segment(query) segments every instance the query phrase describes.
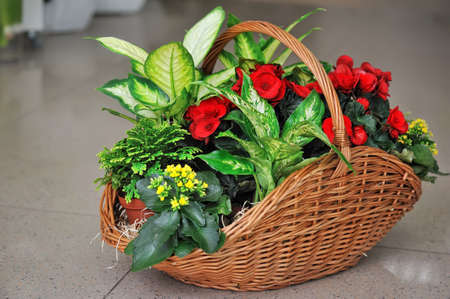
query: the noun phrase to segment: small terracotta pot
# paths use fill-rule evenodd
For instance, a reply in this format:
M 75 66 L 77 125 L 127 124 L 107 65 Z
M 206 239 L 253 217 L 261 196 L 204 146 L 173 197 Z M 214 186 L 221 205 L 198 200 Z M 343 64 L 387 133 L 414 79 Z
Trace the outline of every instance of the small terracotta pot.
M 136 221 L 140 221 L 145 218 L 146 219 L 153 215 L 154 214 L 151 210 L 147 209 L 143 201 L 136 199 L 133 198 L 130 203 L 126 203 L 126 201 L 124 197 L 119 196 L 119 201 L 121 205 L 125 208 L 128 219 L 128 223 L 131 224 L 135 223 Z

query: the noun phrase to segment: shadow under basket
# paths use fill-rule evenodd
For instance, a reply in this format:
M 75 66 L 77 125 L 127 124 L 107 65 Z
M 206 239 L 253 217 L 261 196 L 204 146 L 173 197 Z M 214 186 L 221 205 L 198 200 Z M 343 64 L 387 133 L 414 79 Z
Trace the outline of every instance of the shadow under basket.
M 335 154 L 331 153 L 291 175 L 262 201 L 246 212 L 241 218 L 222 229 L 226 236 L 225 245 L 215 254 L 207 254 L 198 248 L 184 258 L 173 256 L 153 267 L 183 282 L 203 287 L 241 291 L 275 289 L 323 277 L 347 269 L 356 264 L 364 253 L 371 249 L 413 206 L 421 194 L 421 182 L 410 167 L 396 157 L 376 148 L 361 146 L 350 148 L 346 135 L 342 113 L 336 93 L 327 75 L 318 61 L 296 38 L 270 23 L 257 21 L 247 21 L 231 27 L 217 39 L 203 65 L 204 73 L 210 73 L 220 52 L 228 41 L 241 32 L 258 32 L 274 37 L 290 48 L 313 72 L 323 91 L 334 122 L 336 144 L 351 163 L 356 173 L 351 172 Z M 130 240 L 123 237 L 116 227 L 117 192 L 107 185 L 100 202 L 101 230 L 103 239 L 109 244 L 123 251 Z

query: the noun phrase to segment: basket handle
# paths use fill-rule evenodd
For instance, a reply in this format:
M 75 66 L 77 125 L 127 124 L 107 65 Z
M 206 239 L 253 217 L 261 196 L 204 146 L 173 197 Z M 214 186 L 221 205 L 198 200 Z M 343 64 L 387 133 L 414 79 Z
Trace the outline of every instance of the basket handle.
M 322 65 L 309 49 L 306 47 L 292 35 L 279 27 L 268 22 L 260 21 L 246 21 L 229 28 L 222 34 L 218 37 L 204 61 L 202 67 L 203 71 L 207 74 L 211 74 L 220 53 L 228 42 L 240 33 L 249 32 L 253 32 L 265 34 L 278 40 L 293 51 L 306 65 L 313 73 L 322 90 L 329 108 L 334 126 L 335 138 L 334 142 L 346 158 L 350 161 L 351 157 L 349 140 L 345 128 L 343 116 L 338 97 L 333 85 Z M 341 159 L 332 177 L 338 177 L 346 173 L 347 167 Z

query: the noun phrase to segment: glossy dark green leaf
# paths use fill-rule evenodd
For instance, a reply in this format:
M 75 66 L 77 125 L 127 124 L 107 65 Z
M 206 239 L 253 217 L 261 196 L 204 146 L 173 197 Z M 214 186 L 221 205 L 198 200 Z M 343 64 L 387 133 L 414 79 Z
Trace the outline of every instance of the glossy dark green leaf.
M 245 115 L 240 110 L 236 109 L 231 111 L 226 115 L 224 119 L 234 121 L 240 128 L 244 133 L 246 137 L 254 141 L 256 140 L 256 134 L 253 127 L 251 123 Z
M 325 111 L 325 106 L 319 94 L 314 90 L 310 92 L 310 93 L 306 99 L 300 103 L 291 115 L 286 121 L 283 127 L 282 134 L 282 138 L 284 138 L 294 126 L 300 122 L 305 121 L 310 121 L 316 125 L 320 125 Z M 310 142 L 315 137 L 303 137 L 301 142 L 299 139 L 296 144 L 303 146 Z
M 252 163 L 246 158 L 232 155 L 225 151 L 218 150 L 220 151 L 214 151 L 210 153 L 196 156 L 201 159 L 208 164 L 211 168 L 224 174 L 237 175 L 249 175 L 254 173 L 254 168 Z
M 205 224 L 205 216 L 203 212 L 203 210 L 199 203 L 195 201 L 190 201 L 188 205 L 182 207 L 181 210 L 184 216 L 185 216 L 198 226 L 204 226 Z
M 197 179 L 204 182 L 208 184 L 208 186 L 206 190 L 206 196 L 201 199 L 203 201 L 214 201 L 212 202 L 219 200 L 220 196 L 222 195 L 223 191 L 222 185 L 221 185 L 219 180 L 213 172 L 209 171 L 203 171 L 197 173 Z
M 224 244 L 226 240 L 226 234 L 224 232 L 220 231 L 219 241 L 215 250 L 216 251 L 218 251 Z
M 175 250 L 174 254 L 177 256 L 181 258 L 184 257 L 193 251 L 196 247 L 195 243 L 190 240 L 181 240 L 178 245 L 175 249 Z
M 196 225 L 188 219 L 183 218 L 183 235 L 192 237 L 197 244 L 202 249 L 207 253 L 211 253 L 215 252 L 218 248 L 220 237 L 220 231 L 219 226 L 214 216 L 210 214 L 206 214 L 206 225 L 202 227 Z
M 365 115 L 358 117 L 355 123 L 357 125 L 363 125 L 368 134 L 372 135 L 373 134 L 376 132 L 377 127 L 377 123 L 373 116 L 368 114 L 365 114 Z
M 165 211 L 149 218 L 142 227 L 138 235 L 133 243 L 134 248 L 133 253 L 133 258 L 132 271 L 137 271 L 142 270 L 160 262 L 172 255 L 177 239 L 175 233 L 180 223 L 180 215 L 178 211 Z
M 219 199 L 217 203 L 217 204 L 207 208 L 206 211 L 214 214 L 218 214 L 229 215 L 232 211 L 230 197 L 226 195 L 222 195 Z
M 395 150 L 394 149 L 393 154 L 399 158 L 403 161 L 410 164 L 413 161 L 414 157 L 414 152 L 406 148 L 405 148 L 400 152 L 399 152 Z
M 370 100 L 370 104 L 369 108 L 373 115 L 377 116 L 382 121 L 386 120 L 388 117 L 390 112 L 389 101 L 378 97 L 375 97 Z
M 161 212 L 170 208 L 170 201 L 167 199 L 163 201 L 162 202 L 154 189 L 149 189 L 148 186 L 149 186 L 151 177 L 149 178 L 144 178 L 140 180 L 136 183 L 136 187 L 139 193 L 140 197 L 140 199 L 144 202 L 147 207 L 157 213 Z
M 414 154 L 413 162 L 426 167 L 429 168 L 433 167 L 435 160 L 430 150 L 426 145 L 420 144 L 415 144 L 417 145 L 413 145 L 410 149 Z

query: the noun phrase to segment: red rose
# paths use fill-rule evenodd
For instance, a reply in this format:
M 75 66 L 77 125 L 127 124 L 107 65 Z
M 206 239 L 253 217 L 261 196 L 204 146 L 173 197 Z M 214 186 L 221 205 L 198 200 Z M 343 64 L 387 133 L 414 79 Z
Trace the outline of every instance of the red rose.
M 362 97 L 359 98 L 355 101 L 359 103 L 364 107 L 365 112 L 369 107 L 370 103 L 369 102 L 366 98 Z
M 286 88 L 285 82 L 281 79 L 282 71 L 280 67 L 275 65 L 264 65 L 260 66 L 256 66 L 256 70 L 250 74 L 250 78 L 252 79 L 254 88 L 261 97 L 276 105 L 284 96 Z
M 337 80 L 335 72 L 330 72 L 329 71 L 328 76 L 332 83 L 335 89 L 338 89 L 339 85 L 338 81 Z
M 227 112 L 227 104 L 223 98 L 217 97 L 213 97 L 202 101 L 199 106 L 194 106 L 196 105 L 189 106 L 184 116 L 186 120 L 190 121 L 194 121 L 205 118 L 220 118 L 224 116 Z
M 386 82 L 387 84 L 390 81 L 392 81 L 392 77 L 391 72 L 383 72 L 381 78 L 382 76 L 382 80 L 383 78 Z
M 408 124 L 404 117 L 403 113 L 398 109 L 398 106 L 394 107 L 396 108 L 390 110 L 390 113 L 387 120 L 387 124 L 389 124 L 390 125 L 392 129 L 394 129 L 399 132 L 397 132 L 391 133 L 391 137 L 394 133 L 397 137 L 392 136 L 397 139 L 398 135 L 399 134 L 403 134 L 407 132 L 408 128 Z
M 316 80 L 315 82 L 309 83 L 306 85 L 304 86 L 311 90 L 315 89 L 317 93 L 322 94 L 323 94 L 323 92 L 318 82 Z
M 381 79 L 378 84 L 377 95 L 380 97 L 384 100 L 386 100 L 388 96 L 390 96 L 389 92 L 388 94 L 389 89 L 389 85 L 382 79 Z
M 360 87 L 362 91 L 367 93 L 372 92 L 375 88 L 378 82 L 377 78 L 374 74 L 363 71 L 362 71 L 358 73 L 357 77 L 357 81 L 359 81 L 359 87 Z
M 338 65 L 342 64 L 346 65 L 350 68 L 353 68 L 353 60 L 350 56 L 346 55 L 341 55 L 337 60 L 336 65 Z
M 286 85 L 292 90 L 299 96 L 303 98 L 306 98 L 309 94 L 311 91 L 312 90 L 306 87 L 287 80 L 285 80 Z
M 219 119 L 215 118 L 203 118 L 195 121 L 190 124 L 189 130 L 191 133 L 193 138 L 201 141 L 205 140 L 206 142 L 208 141 L 208 137 L 215 132 L 218 127 L 219 127 L 220 123 Z
M 334 133 L 332 120 L 331 116 L 323 121 L 322 128 L 324 132 L 328 137 L 328 138 L 332 144 L 333 143 L 335 135 Z M 346 131 L 348 136 L 352 138 L 353 133 L 351 120 L 345 115 L 344 116 L 344 122 Z
M 355 77 L 351 69 L 348 65 L 344 64 L 338 64 L 336 68 L 334 75 L 338 84 L 338 88 L 347 93 L 350 92 L 353 88 L 356 81 L 355 82 Z
M 353 129 L 353 134 L 351 137 L 351 142 L 355 145 L 361 145 L 365 144 L 368 138 L 368 136 L 363 126 L 355 126 Z

